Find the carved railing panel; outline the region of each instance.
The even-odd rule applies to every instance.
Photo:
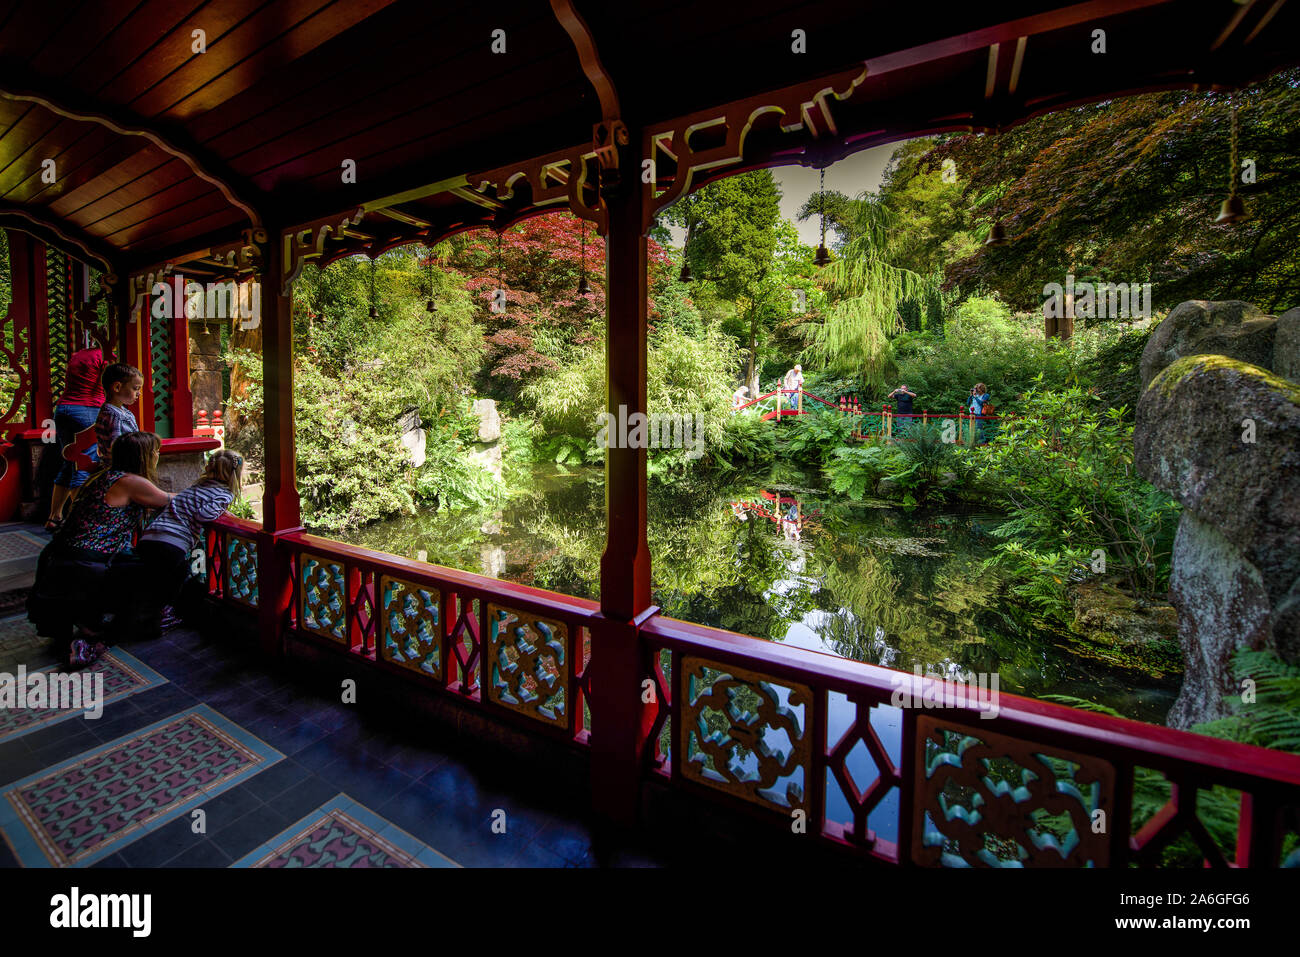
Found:
[[[225,595],[238,603],[252,607],[257,607],[259,599],[258,564],[258,554],[256,542],[233,534],[228,534],[224,551],[225,555]]]
[[[878,837],[870,825],[871,816],[902,783],[901,771],[892,760],[872,718],[882,716],[882,705],[870,696],[846,695],[834,693],[827,697],[827,711],[842,716],[839,720],[846,725],[842,733],[837,726],[833,733],[833,742],[825,750],[825,775],[828,797],[839,797],[847,807],[848,820],[832,822],[828,811],[828,824],[839,824],[842,838],[858,845],[874,847]],[[899,710],[884,708],[883,716],[886,721],[897,718]],[[896,817],[897,812],[892,806],[887,809],[890,817]],[[827,736],[832,738],[832,730],[828,727]]]
[[[1115,770],[1110,763],[1099,758],[1003,735],[981,728],[927,715],[918,718],[917,767],[922,774],[916,793],[913,859],[920,864],[951,867],[1106,866],[1109,860],[1111,818],[1115,807]]]
[[[813,697],[808,685],[780,680],[749,670],[687,656],[683,658],[679,688],[683,689],[677,745],[681,748],[680,766],[684,777],[760,805],[787,812],[797,809],[807,812],[808,787],[811,771]]]
[[[26,420],[31,392],[31,380],[28,361],[29,353],[29,335],[25,323],[21,321],[14,303],[10,302],[5,308],[0,331],[0,359],[3,363],[0,373],[0,425],[16,424]]]
[[[520,713],[554,725],[566,726],[569,700],[569,653],[570,631],[566,623],[489,602],[487,609],[489,632],[486,654],[487,658],[489,695],[492,701]]]
[[[318,555],[304,552],[300,556],[299,583],[299,627],[314,634],[343,643],[347,642],[347,598],[343,564]]]
[[[383,660],[440,680],[443,676],[442,661],[441,601],[439,589],[384,575],[380,581],[380,653]]]

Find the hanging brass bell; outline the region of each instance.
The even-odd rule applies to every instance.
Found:
[[[824,244],[817,248],[813,262],[818,267],[823,267],[829,264],[833,260],[827,248]]]
[[[1007,238],[1005,228],[1001,220],[996,220],[992,226],[984,245],[987,246],[1002,246],[1007,244]]]
[[[1215,221],[1216,224],[1229,224],[1238,222],[1246,218],[1246,213],[1243,199],[1238,195],[1233,193],[1222,202],[1220,212]]]
[[[581,275],[577,290],[577,295],[586,295],[592,293],[592,288],[589,282],[587,275],[584,271]]]
[[[429,313],[434,313],[437,311],[437,307],[435,303],[431,297],[426,304],[426,311]]]
[[[679,275],[679,281],[683,283],[688,283],[692,281],[692,276],[689,264],[683,262],[683,265]]]

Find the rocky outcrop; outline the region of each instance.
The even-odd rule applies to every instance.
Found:
[[[1278,320],[1261,312],[1257,307],[1242,301],[1215,302],[1195,300],[1181,303],[1158,325],[1148,340],[1140,361],[1141,387],[1146,388],[1155,376],[1177,359],[1192,355],[1224,355],[1267,369],[1273,369],[1274,342]]]
[[[489,399],[476,399],[472,405],[472,410],[479,420],[478,441],[488,443],[495,442],[500,439],[501,432],[500,419],[495,400]]]
[[[1272,369],[1276,374],[1293,381],[1300,382],[1300,306],[1286,312],[1278,318],[1275,337],[1273,362]]]
[[[1237,647],[1273,648],[1288,660],[1300,660],[1300,448],[1300,386],[1255,365],[1220,355],[1192,355],[1177,359],[1154,378],[1144,392],[1136,410],[1135,467],[1149,481],[1185,506],[1174,546],[1171,598],[1179,614],[1179,636],[1186,664],[1183,688],[1168,721],[1181,728],[1225,714],[1221,696],[1237,689],[1231,685],[1230,658]]]

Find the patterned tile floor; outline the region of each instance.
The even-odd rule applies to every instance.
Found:
[[[435,731],[417,732],[389,716],[371,717],[269,670],[246,651],[175,628],[154,642],[126,643],[120,660],[132,665],[140,685],[107,701],[97,721],[78,716],[40,722],[7,718],[24,732],[0,738],[0,866],[192,867],[351,866],[523,867],[658,866],[665,862],[659,852],[605,841],[589,822],[500,777],[502,771],[442,745]],[[18,616],[0,622],[0,672],[14,674],[19,663],[31,671],[54,663],[47,644]],[[505,810],[506,834],[493,833],[494,813]]]

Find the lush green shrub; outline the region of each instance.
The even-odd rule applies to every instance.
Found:
[[[824,468],[834,491],[845,494],[855,500],[861,500],[871,493],[880,479],[887,476],[896,477],[906,472],[907,468],[903,455],[897,446],[873,442],[837,449]]]
[[[835,413],[827,414],[812,414],[787,418],[779,428],[779,445],[783,454],[799,461],[809,462],[820,466],[830,461],[838,450],[849,444],[855,421],[852,417]]]
[[[426,461],[416,472],[415,495],[419,501],[441,509],[457,509],[488,504],[495,501],[501,496],[502,486],[490,472],[468,457],[464,446],[452,443],[429,443],[426,449]]]
[[[1140,360],[1148,340],[1156,326],[1152,324],[1144,329],[1124,331],[1105,340],[1093,355],[1082,361],[1082,367],[1091,381],[1092,389],[1106,408],[1121,409],[1123,419],[1133,422],[1137,403],[1141,393]]]
[[[741,360],[733,339],[723,334],[716,324],[706,326],[694,336],[670,320],[685,308],[680,305],[671,315],[663,316],[651,331],[648,344],[647,411],[653,415],[690,417],[693,434],[701,435],[705,452],[713,449],[712,461],[735,444],[736,436],[724,436],[730,420],[737,418],[731,411],[731,397]],[[603,461],[603,450],[596,443],[600,428],[599,414],[606,409],[604,351],[596,350],[582,353],[531,383],[522,391],[522,397],[536,415],[545,438],[533,437],[534,457],[568,464]],[[690,449],[655,449],[650,451],[651,475],[662,476],[678,473],[705,459]]]
[[[758,470],[771,465],[776,457],[776,427],[772,422],[763,420],[758,414],[732,414],[725,422],[717,445],[709,447],[706,458],[712,466],[732,470]]]
[[[1255,682],[1255,701],[1245,704],[1240,696],[1229,696],[1224,699],[1233,713],[1226,718],[1193,726],[1194,733],[1300,754],[1300,667],[1286,663],[1273,651],[1242,648],[1235,653],[1232,662],[1234,677],[1241,686],[1248,680]],[[1239,794],[1229,789],[1216,786],[1197,795],[1197,816],[1224,856],[1231,860],[1235,855],[1240,806]],[[1168,805],[1171,795],[1170,782],[1157,771],[1141,767],[1135,768],[1132,812],[1135,831]],[[1160,862],[1166,866],[1203,867],[1204,853],[1184,834],[1163,851]],[[1113,709],[1073,696],[1049,695],[1044,698],[1084,710],[1125,717]],[[1300,866],[1296,850],[1300,842],[1294,833],[1285,836],[1281,854],[1290,867]]]
[[[1020,574],[1019,594],[1061,617],[1067,616],[1065,589],[1069,576],[1092,570],[1096,553],[1105,559],[1105,573],[1122,579],[1134,595],[1151,597],[1167,588],[1173,529],[1179,510],[1174,501],[1139,478],[1133,466],[1132,429],[1116,409],[1102,409],[1100,401],[1077,388],[1062,392],[1030,391],[1027,404],[1032,411],[1006,423],[996,440],[971,452],[980,466],[980,477],[1011,510],[1012,518],[994,533],[1007,541],[998,548],[1001,559]]]
[[[971,298],[960,304],[948,321],[944,337],[910,332],[894,340],[899,383],[906,384],[916,394],[915,409],[949,414],[968,405],[971,388],[978,382],[986,383],[997,413],[1027,411],[1028,405],[1022,397],[1035,387],[1035,379],[1042,375],[1042,388],[1057,389],[1077,384],[1080,380],[1069,346],[1045,339],[1041,318],[1030,316],[1016,317],[997,299]],[[870,405],[874,408],[887,399],[885,394],[871,396]]]

